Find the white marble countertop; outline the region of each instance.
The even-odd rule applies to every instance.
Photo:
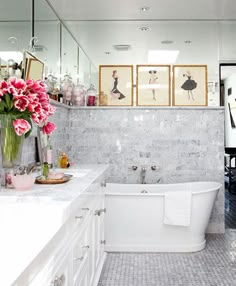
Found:
[[[76,206],[79,202],[81,194],[91,185],[94,180],[104,173],[109,165],[82,165],[69,169],[63,169],[64,172],[73,175],[72,179],[64,184],[52,185],[34,185],[31,191],[22,192],[11,190],[6,190],[2,189],[0,192],[0,266],[1,271],[0,286],[12,286],[14,282],[53,237],[60,228],[75,210]]]

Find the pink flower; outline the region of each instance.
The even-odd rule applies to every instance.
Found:
[[[5,95],[7,92],[8,94],[8,90],[9,86],[7,82],[6,81],[2,81],[1,83],[0,81],[0,95],[1,97]]]
[[[56,128],[55,124],[51,122],[47,122],[42,128],[43,133],[49,135],[53,132]]]
[[[31,129],[31,125],[26,120],[22,119],[17,119],[13,121],[13,125],[16,133],[18,136],[22,136],[21,135],[26,133]]]
[[[10,85],[13,85],[11,86],[15,87],[15,89],[22,90],[26,87],[26,84],[24,80],[22,79],[17,79],[16,77],[12,77],[9,79]]]
[[[1,83],[0,81],[0,89],[7,89],[8,87],[8,85],[6,81],[2,81]]]
[[[38,113],[42,112],[42,108],[41,104],[35,101],[31,103],[29,103],[28,108],[28,110],[32,113]]]
[[[44,123],[47,119],[47,115],[45,113],[41,112],[37,113],[36,111],[34,114],[33,112],[31,116],[32,118],[32,119],[37,125],[41,123]]]
[[[32,121],[38,125],[44,125],[43,130],[44,134],[49,134],[55,130],[56,128],[54,124],[50,122],[46,123],[49,117],[55,113],[55,107],[51,106],[50,103],[49,96],[46,91],[46,85],[40,80],[29,80],[25,81],[21,79],[17,79],[16,77],[12,77],[7,81],[0,81],[0,113],[13,114],[15,118],[25,118],[23,119],[16,119],[13,124],[16,132],[19,136],[25,133],[27,137],[31,130],[31,125],[30,125]]]
[[[28,80],[26,81],[27,89],[28,91],[32,93],[46,93],[46,85],[40,80],[34,81],[36,80]]]
[[[14,104],[15,108],[16,108],[21,111],[25,111],[29,103],[29,101],[26,96],[22,95],[23,96],[17,95],[19,96],[15,96],[15,99]]]

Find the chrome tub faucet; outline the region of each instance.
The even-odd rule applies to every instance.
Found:
[[[140,173],[141,179],[141,184],[146,184],[145,178],[146,176],[146,167],[142,167],[141,170],[141,175]]]

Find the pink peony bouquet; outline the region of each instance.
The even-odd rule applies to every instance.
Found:
[[[27,138],[32,130],[32,122],[41,127],[44,134],[51,134],[57,127],[51,122],[47,121],[48,117],[54,114],[55,108],[49,102],[49,97],[46,91],[46,87],[44,83],[40,80],[23,80],[12,77],[7,81],[0,81],[0,114],[10,115],[12,119],[12,124],[17,135],[20,136],[24,134]]]

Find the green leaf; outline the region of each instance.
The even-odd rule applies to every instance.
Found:
[[[12,105],[11,99],[9,94],[8,93],[6,94],[5,95],[6,108],[9,110],[11,109],[11,103]]]
[[[0,101],[0,112],[3,112],[4,110],[4,101]]]

